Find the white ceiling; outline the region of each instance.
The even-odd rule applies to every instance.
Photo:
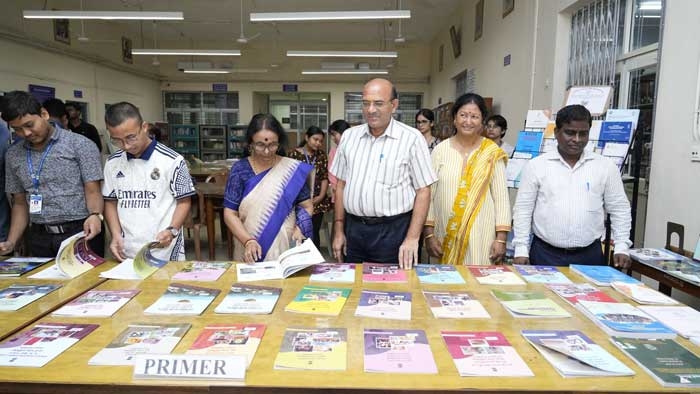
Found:
[[[53,21],[41,20],[24,20],[21,16],[23,10],[34,9],[78,10],[81,6],[81,0],[3,0],[3,16],[0,20],[0,36],[48,46],[70,55],[83,56],[121,68],[172,81],[202,81],[209,80],[268,81],[291,80],[303,81],[352,80],[354,76],[301,76],[301,69],[318,69],[322,61],[369,63],[374,68],[391,68],[391,79],[409,81],[426,81],[430,71],[430,43],[438,32],[447,28],[445,22],[460,8],[460,0],[243,0],[243,29],[247,37],[258,36],[245,45],[235,41],[240,35],[240,0],[82,0],[83,10],[144,11],[183,11],[185,21],[158,22],[154,28],[152,22],[124,21],[84,21],[70,20],[71,44],[67,45],[53,41]],[[401,33],[406,39],[405,43],[393,42],[399,33],[398,21],[257,23],[249,22],[249,13],[255,12],[394,10],[400,8],[411,10],[411,19],[401,21]],[[153,48],[155,36],[159,48],[176,48],[241,49],[242,57],[159,57],[160,66],[152,66],[153,56],[134,56],[134,64],[125,64],[121,58],[121,36],[131,38],[134,48]],[[286,50],[357,50],[374,51],[387,50],[398,51],[399,59],[289,58],[285,56]],[[232,66],[236,68],[267,68],[270,72],[248,74],[240,73],[212,76],[186,75],[177,70],[177,62],[209,62],[214,66]],[[77,40],[82,31],[90,39],[86,42]]]

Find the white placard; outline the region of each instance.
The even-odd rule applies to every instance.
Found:
[[[545,129],[550,121],[549,116],[546,111],[542,110],[528,110],[526,119],[526,123],[525,128],[530,129],[532,128],[537,129]]]
[[[566,106],[570,105],[579,104],[587,108],[593,116],[601,115],[606,112],[609,103],[612,90],[611,86],[572,86],[567,92],[565,103]]]
[[[134,358],[134,379],[169,379],[198,380],[202,379],[211,380],[237,380],[241,381],[245,380],[246,364],[246,356],[220,356],[198,355],[140,355]]]

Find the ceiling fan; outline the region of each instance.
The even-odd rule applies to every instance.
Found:
[[[250,41],[260,36],[261,34],[262,33],[258,33],[252,36],[248,37],[245,36],[243,26],[243,0],[240,0],[240,35],[236,40],[238,43],[242,44],[246,44]]]

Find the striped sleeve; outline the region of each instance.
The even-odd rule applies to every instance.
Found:
[[[416,190],[425,187],[429,186],[436,182],[437,178],[433,168],[430,153],[427,146],[423,141],[415,138],[410,149],[411,151],[409,164],[411,180],[413,185]]]

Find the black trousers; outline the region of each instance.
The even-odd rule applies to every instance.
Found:
[[[323,224],[324,213],[319,213],[312,216],[313,233],[312,240],[316,247],[320,250],[321,246],[320,245],[320,230]]]
[[[531,245],[529,255],[530,264],[535,265],[558,266],[569,266],[570,264],[593,265],[606,265],[600,242],[597,240],[588,246],[574,249],[565,249],[555,247],[534,236]]]
[[[410,224],[412,211],[402,214],[385,218],[376,218],[379,222],[369,221],[346,213],[345,228],[347,251],[345,261],[351,263],[373,262],[377,263],[398,264],[399,249],[405,238]],[[420,256],[420,244],[419,246],[418,256]]]
[[[65,231],[59,234],[55,234],[47,232],[45,226],[40,224],[31,224],[27,234],[26,244],[28,249],[28,254],[32,257],[55,257],[60,247],[61,242],[78,232],[82,231],[84,219],[61,224]],[[92,251],[104,258],[105,251],[104,224],[103,222],[101,232],[95,238],[91,239],[88,243]]]

